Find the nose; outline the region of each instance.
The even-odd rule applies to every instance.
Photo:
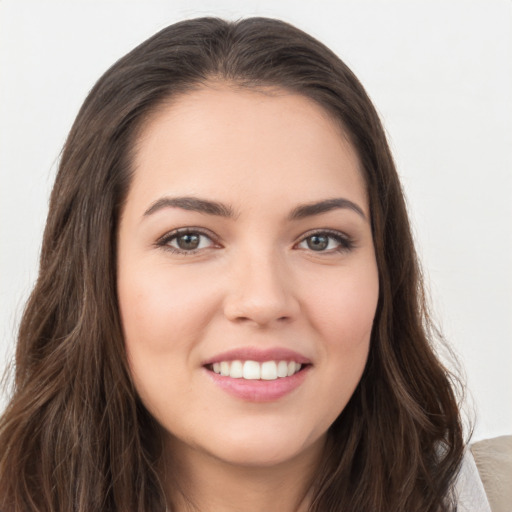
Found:
[[[229,292],[227,293],[224,303],[224,314],[231,321],[239,323],[246,323],[261,327],[292,322],[298,315],[300,310],[300,305],[294,289],[294,279],[284,260],[275,254],[262,254],[249,251],[245,255],[240,257],[238,262],[234,263]]]

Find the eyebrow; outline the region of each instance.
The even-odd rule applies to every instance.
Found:
[[[290,213],[289,218],[291,220],[297,220],[325,213],[337,209],[349,209],[359,214],[362,218],[366,220],[366,217],[361,207],[349,200],[344,198],[334,198],[298,206]]]
[[[235,216],[231,207],[218,202],[192,197],[165,197],[156,201],[144,212],[144,216],[148,216],[164,208],[180,208],[185,210],[194,211],[205,214],[231,218]]]
[[[144,213],[145,217],[165,208],[179,208],[200,213],[228,218],[233,218],[236,216],[231,206],[219,202],[193,197],[164,197],[154,202]],[[293,209],[287,218],[290,220],[299,220],[304,218],[321,214],[337,209],[349,209],[355,212],[366,220],[366,217],[361,207],[349,200],[344,198],[334,198],[326,200],[300,205]]]

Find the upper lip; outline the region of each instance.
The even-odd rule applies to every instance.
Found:
[[[273,361],[293,361],[300,364],[311,364],[311,360],[299,353],[289,349],[277,347],[278,348],[263,349],[255,347],[244,347],[234,349],[220,353],[204,361],[203,366],[209,365],[218,362],[240,360],[244,361],[249,360],[258,362]]]

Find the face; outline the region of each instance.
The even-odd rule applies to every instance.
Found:
[[[127,353],[134,383],[143,403],[163,428],[173,448],[185,456],[202,454],[233,464],[264,466],[292,460],[321,448],[327,430],[346,405],[360,379],[365,365],[378,295],[378,279],[365,186],[356,152],[335,122],[317,104],[302,96],[282,91],[243,90],[217,85],[194,91],[161,108],[142,130],[134,163],[134,175],[120,223],[118,238],[118,295]]]

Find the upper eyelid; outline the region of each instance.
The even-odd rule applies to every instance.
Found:
[[[298,243],[311,236],[316,235],[323,234],[337,238],[342,238],[346,240],[352,240],[352,237],[342,231],[333,229],[325,228],[320,228],[316,229],[309,230],[299,236],[296,243]]]
[[[156,240],[156,245],[161,245],[167,243],[171,240],[181,235],[191,233],[196,233],[207,237],[215,244],[220,244],[218,236],[208,229],[196,226],[185,226],[187,227],[176,228],[165,233]],[[302,242],[310,236],[322,234],[336,238],[340,238],[349,242],[353,242],[353,238],[344,232],[339,230],[327,228],[318,228],[314,229],[311,229],[298,236],[293,243],[293,247]]]
[[[324,235],[336,241],[339,247],[324,251],[313,251],[319,255],[330,255],[355,249],[357,246],[356,242],[353,237],[342,231],[325,228],[323,229],[320,228],[311,230],[301,235],[301,237],[294,243],[293,248],[306,250],[300,247],[309,237],[317,235]]]
[[[218,237],[214,233],[209,230],[205,228],[195,227],[185,227],[173,229],[167,232],[158,238],[156,242],[158,244],[166,242],[181,235],[188,234],[199,234],[207,237],[211,239],[214,243],[218,243]]]
[[[182,228],[178,228],[169,231],[156,240],[153,245],[157,249],[172,253],[178,256],[191,256],[195,254],[199,254],[206,250],[211,249],[219,248],[223,247],[219,243],[215,235],[205,228],[191,227],[184,227]],[[210,242],[207,247],[200,247],[188,250],[173,246],[173,244],[179,237],[188,234],[196,234],[202,237],[206,237]]]

